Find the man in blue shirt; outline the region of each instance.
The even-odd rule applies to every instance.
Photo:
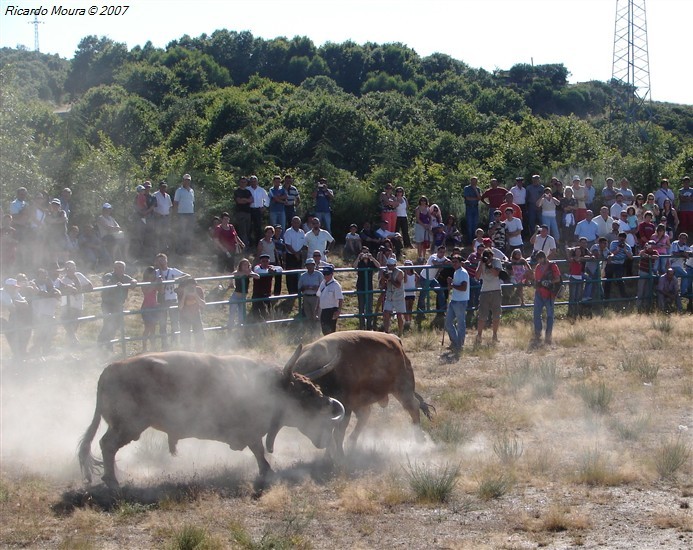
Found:
[[[586,215],[585,219],[577,223],[574,233],[575,236],[578,241],[582,237],[586,238],[588,248],[595,244],[598,238],[599,227],[596,222],[593,221],[593,211],[588,209]]]
[[[610,243],[609,249],[612,255],[609,260],[605,268],[604,295],[606,301],[610,300],[611,283],[615,280],[617,286],[620,294],[621,298],[626,298],[625,286],[623,280],[625,265],[626,260],[632,260],[633,256],[632,249],[626,242],[627,234],[624,232],[619,232],[618,239]]]
[[[481,199],[481,193],[478,187],[478,178],[473,176],[470,180],[470,184],[464,187],[463,194],[465,202],[465,207],[466,227],[467,229],[465,237],[467,243],[469,246],[474,238],[475,232],[479,225],[479,210],[478,206]]]
[[[274,226],[280,225],[282,229],[286,229],[286,216],[285,205],[287,201],[287,191],[282,185],[282,181],[281,176],[277,175],[273,177],[273,187],[268,191],[269,205],[269,220],[271,225]]]
[[[447,310],[445,324],[445,328],[451,340],[450,350],[453,356],[458,356],[464,345],[466,333],[466,323],[465,319],[467,306],[469,299],[469,274],[462,265],[462,258],[458,255],[453,255],[451,260],[454,271],[453,277],[447,277],[447,284],[450,291],[450,300]]]

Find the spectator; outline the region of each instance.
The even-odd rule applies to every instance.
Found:
[[[158,190],[154,195],[155,205],[153,209],[153,217],[155,237],[155,249],[163,251],[168,251],[170,245],[171,211],[173,207],[173,202],[168,192],[168,185],[166,181],[160,181]]]
[[[655,240],[650,240],[640,252],[639,264],[636,306],[639,312],[649,311],[652,304],[654,282],[657,278],[656,271],[659,258],[659,252],[655,249]]]
[[[361,241],[361,245],[369,248],[370,249],[377,250],[381,243],[381,239],[377,236],[371,226],[371,223],[367,221],[363,223],[363,227],[359,234]]]
[[[251,217],[249,241],[243,241],[254,243],[259,241],[263,236],[263,220],[266,208],[269,206],[269,197],[266,190],[260,186],[257,176],[252,175],[248,180],[250,186],[249,189],[253,200],[250,206]]]
[[[79,327],[79,323],[78,319],[82,314],[84,310],[84,293],[89,292],[93,289],[93,285],[89,279],[83,274],[76,270],[76,265],[74,261],[69,260],[65,262],[65,271],[63,275],[59,277],[57,287],[60,291],[63,297],[62,318],[64,327],[70,344],[74,346],[78,344],[77,331]]]
[[[201,316],[202,311],[206,305],[204,297],[204,291],[196,282],[194,278],[187,276],[182,279],[176,291],[178,295],[181,342],[184,349],[190,349],[190,336],[191,330],[195,337],[195,350],[199,352],[204,349],[204,334]]]
[[[157,281],[156,274],[156,269],[152,266],[148,266],[143,273],[143,282],[150,284],[141,287],[143,298],[140,308],[140,312],[143,322],[143,336],[142,349],[145,354],[148,350],[148,343],[153,343],[156,328],[159,323],[159,319],[161,312],[158,304],[157,297],[159,290],[158,285],[153,283]]]
[[[46,356],[51,352],[53,341],[56,331],[56,312],[60,301],[61,293],[49,276],[48,271],[43,268],[38,268],[36,277],[33,281],[33,287],[35,291],[31,297],[31,301],[34,331],[34,337],[32,350],[42,356]]]
[[[372,255],[368,247],[363,246],[359,255],[351,266],[357,270],[356,290],[358,303],[359,321],[359,330],[373,330],[374,323],[373,310],[373,274],[382,266]]]
[[[610,209],[610,215],[613,219],[618,220],[622,211],[627,211],[628,205],[623,194],[619,191],[616,195],[616,199],[614,203]]]
[[[316,269],[321,269],[326,266],[331,264],[325,261],[323,254],[318,250],[314,250],[311,255],[311,256],[316,263]]]
[[[639,223],[636,213],[636,210],[634,206],[629,206],[626,212],[626,221],[628,225],[628,230],[630,234],[634,237],[634,243],[633,247],[634,253],[639,249],[639,244],[637,239],[637,235]]]
[[[587,261],[591,256],[585,237],[581,237],[576,247],[567,249],[568,257],[568,269],[569,279],[568,284],[569,288],[568,311],[568,317],[574,319],[578,316],[579,310],[579,304],[583,296],[585,266]]]
[[[593,219],[597,225],[598,229],[598,237],[605,237],[611,230],[614,219],[609,215],[609,208],[606,206],[602,206],[600,209],[600,215]]]
[[[571,210],[574,216],[574,225],[585,218],[586,210],[587,188],[582,185],[580,177],[576,174],[572,179],[572,185],[564,190],[566,194],[570,188],[572,196],[575,200],[575,204],[572,210]],[[565,204],[563,204],[564,217],[566,213]],[[590,178],[586,178],[586,182]]]
[[[162,350],[167,350],[169,346],[167,331],[168,320],[170,320],[171,336],[171,342],[175,345],[179,328],[178,296],[175,290],[174,280],[189,275],[179,269],[168,266],[168,256],[164,253],[158,253],[155,259],[157,281],[163,283],[162,289],[159,295],[159,302],[162,308],[160,319],[159,332],[161,339]]]
[[[126,242],[125,235],[120,226],[113,216],[113,211],[112,206],[108,203],[103,203],[101,215],[97,218],[96,223],[101,239],[109,261],[116,260],[126,260]]]
[[[417,256],[422,262],[432,241],[431,224],[432,218],[427,197],[421,196],[417,207],[414,212],[415,220],[414,241],[417,247]]]
[[[394,232],[390,230],[390,226],[388,221],[383,219],[379,223],[379,227],[376,231],[376,236],[380,238],[383,243],[388,239],[391,243],[395,252],[396,257],[400,257],[403,246],[402,237],[399,233]]]
[[[651,237],[654,242],[654,247],[660,257],[657,264],[653,267],[654,273],[659,275],[664,274],[668,266],[668,259],[662,256],[668,255],[670,247],[671,241],[669,236],[666,232],[666,227],[664,224],[660,223],[656,228],[655,234]]]
[[[541,209],[542,221],[542,225],[547,225],[553,238],[558,242],[559,236],[556,213],[556,207],[561,204],[558,199],[554,197],[551,189],[548,187],[544,189],[544,194],[535,203],[537,207]]]
[[[383,307],[383,332],[389,333],[390,329],[391,317],[394,312],[397,316],[398,328],[398,334],[401,338],[404,328],[404,318],[407,309],[406,307],[404,285],[404,272],[397,267],[397,260],[394,258],[388,258],[383,276],[385,283],[385,297]]]
[[[655,201],[660,210],[662,210],[664,206],[664,201],[668,199],[670,201],[670,205],[674,203],[675,197],[673,192],[669,186],[669,179],[663,178],[660,183],[660,188],[656,192],[654,196],[655,197]]]
[[[438,245],[443,243],[435,244],[435,237],[437,229],[443,224],[442,219],[442,213],[438,205],[434,203],[430,206],[431,222],[431,251],[435,251]]]
[[[240,239],[234,227],[230,222],[230,215],[226,212],[222,212],[220,219],[220,224],[214,228],[213,235],[213,239],[217,252],[218,263],[217,267],[219,273],[232,272],[234,269],[236,255],[242,252],[245,247],[245,243]]]
[[[301,294],[303,307],[303,316],[311,327],[316,326],[320,315],[320,302],[317,293],[324,278],[323,274],[316,269],[316,261],[312,258],[308,258],[305,262],[306,271],[299,276],[298,283],[298,292]],[[357,281],[357,292],[358,290],[358,279]]]
[[[280,266],[284,269],[286,250],[284,243],[283,236],[284,230],[282,226],[276,225],[274,228],[274,233],[273,238],[275,250],[276,261],[276,265]],[[281,290],[282,276],[280,275],[275,276],[274,291],[274,295],[281,295]],[[293,305],[293,300],[285,301],[284,305]],[[288,313],[291,308],[287,309],[287,315]]]
[[[564,196],[561,200],[561,207],[563,214],[563,222],[560,228],[561,240],[567,245],[571,243],[572,238],[576,224],[577,214],[576,215],[578,201],[573,197],[573,190],[571,187],[567,187],[564,192]],[[581,220],[584,220],[585,216],[583,212]]]
[[[591,177],[587,177],[584,182],[585,190],[585,209],[593,210],[594,202],[596,195],[596,190],[593,186],[593,180]]]
[[[257,260],[258,264],[261,256],[265,254],[269,256],[271,265],[279,265],[274,240],[275,230],[273,226],[269,225],[264,228],[264,236],[258,243],[256,249]]]
[[[656,226],[652,223],[653,217],[652,212],[646,211],[644,214],[644,221],[639,224],[637,232],[639,240],[640,247],[644,247],[648,241],[652,238],[656,231]]]
[[[542,250],[537,253],[537,264],[534,273],[535,287],[533,319],[534,321],[534,337],[533,342],[536,346],[540,343],[543,328],[542,315],[543,310],[546,310],[545,345],[551,345],[552,341],[552,332],[554,317],[554,302],[556,295],[556,289],[561,279],[560,272],[557,265],[553,262],[549,261],[546,255]]]
[[[83,258],[87,263],[91,271],[95,271],[99,265],[105,265],[108,261],[107,254],[102,244],[100,236],[93,225],[89,224],[84,226],[79,238],[79,247]]]
[[[605,269],[604,295],[607,302],[611,298],[611,283],[615,281],[622,299],[626,299],[626,292],[623,279],[626,260],[632,260],[633,255],[631,247],[626,242],[627,235],[624,231],[618,234],[618,239],[613,241],[609,246],[609,251],[612,253],[607,262]]]
[[[448,215],[446,223],[443,230],[445,239],[443,243],[447,246],[460,246],[462,243],[462,235],[458,228],[456,224],[456,219],[453,214]]]
[[[251,279],[256,280],[260,278],[260,275],[254,272],[248,259],[244,258],[239,261],[237,268],[231,275],[230,283],[234,290],[229,300],[229,314],[227,328],[230,330],[237,326],[242,326],[246,318],[245,312],[248,293]]]
[[[345,243],[343,251],[343,256],[345,260],[350,260],[359,255],[361,248],[361,238],[357,231],[357,224],[351,224],[348,232],[345,237]]]
[[[537,225],[541,223],[541,208],[537,204],[538,200],[542,198],[544,193],[544,187],[541,182],[541,177],[536,174],[532,176],[532,182],[527,188],[526,196],[528,216],[525,221],[527,225],[528,233],[532,232]]]
[[[282,178],[278,175],[273,176],[272,186],[268,192],[269,206],[269,223],[273,226],[280,225],[283,230],[286,226],[286,213],[285,208],[288,197],[286,189],[282,185]]]
[[[607,265],[609,260],[613,255],[609,249],[609,244],[606,237],[599,237],[598,242],[590,248],[590,257],[594,259],[586,262],[585,267],[586,284],[584,289],[582,302],[586,302],[593,299],[595,290],[599,293],[597,297],[601,297],[601,287],[599,287],[599,280],[602,269]]]
[[[480,291],[478,316],[477,323],[477,335],[475,341],[476,345],[481,344],[483,332],[488,318],[492,317],[492,331],[493,335],[492,339],[493,343],[498,343],[498,331],[501,315],[501,284],[499,276],[502,266],[501,261],[494,257],[491,250],[486,249],[483,252],[475,274],[475,278],[482,283]]]
[[[519,247],[512,251],[510,259],[511,267],[511,282],[514,287],[513,294],[511,298],[514,301],[519,301],[521,306],[525,306],[524,295],[524,286],[531,284],[532,274],[532,270],[527,261],[522,255],[522,251]]]
[[[689,233],[693,231],[693,190],[690,186],[690,176],[684,176],[681,181],[682,186],[679,191],[678,196],[678,213],[680,220],[680,230]]]
[[[606,178],[604,189],[603,187],[602,192],[602,200],[603,204],[607,209],[607,213],[615,201],[617,192],[614,188],[614,179],[611,177]]]
[[[480,202],[489,207],[489,217],[488,215],[489,222],[493,212],[497,209],[501,209],[501,205],[506,198],[508,192],[506,188],[500,185],[496,178],[490,179],[490,188],[488,189],[481,195]]]
[[[653,219],[659,219],[660,211],[659,206],[656,204],[654,194],[650,193],[647,195],[646,202],[642,205],[643,213],[643,219],[646,212],[651,212],[653,215]]]
[[[301,226],[301,219],[297,216],[293,216],[290,221],[290,227],[283,233],[284,245],[286,249],[285,260],[285,268],[290,271],[293,270],[299,270],[304,266],[305,234]],[[286,274],[286,283],[288,294],[298,294],[298,286],[299,274]],[[358,240],[360,246],[360,236]]]
[[[272,294],[273,280],[273,275],[281,273],[282,267],[270,264],[270,255],[267,253],[262,253],[259,257],[259,263],[252,270],[261,277],[253,280],[252,304],[251,309],[254,318],[257,322],[269,320],[271,316],[272,304],[270,298]]]
[[[176,216],[178,224],[177,231],[177,251],[181,254],[188,254],[190,249],[191,240],[195,232],[195,195],[194,191],[191,187],[191,176],[187,173],[183,175],[181,186],[176,190],[173,200],[173,210]]]
[[[405,260],[403,269],[404,273],[404,285],[406,309],[404,327],[405,332],[411,328],[412,313],[414,304],[416,297],[416,291],[419,285],[418,276],[414,270],[413,262],[410,260]]]
[[[2,218],[2,223],[0,227],[0,273],[3,275],[13,273],[16,267],[17,259],[17,246],[18,248],[17,232],[13,225],[13,219],[11,214],[5,214]]]
[[[445,266],[451,266],[451,262],[446,255],[446,246],[438,246],[437,252],[429,256],[425,266],[421,270],[419,275],[421,286],[417,308],[421,312],[426,311],[426,301],[432,288],[436,295],[436,301],[435,305],[436,313],[436,319],[438,319],[444,314],[445,308],[445,291],[441,286],[438,277],[441,269]]]
[[[65,261],[71,258],[81,258],[80,241],[80,231],[78,226],[74,225],[69,227],[62,248],[61,261]]]
[[[334,194],[333,190],[327,187],[327,181],[324,177],[319,179],[315,190],[313,193],[313,198],[315,202],[315,214],[320,221],[321,224],[328,233],[331,233],[331,204],[334,199]]]
[[[520,207],[521,213],[520,217],[526,224],[527,220],[527,191],[524,185],[524,178],[520,176],[515,178],[515,185],[510,190],[510,192],[513,196],[513,203]],[[525,233],[526,237],[527,233]]]
[[[238,187],[234,190],[235,226],[239,237],[243,243],[253,243],[250,239],[251,217],[251,206],[253,202],[253,196],[251,192],[248,188],[248,179],[244,176],[239,178]]]
[[[665,224],[667,233],[671,241],[677,233],[677,231],[679,224],[679,218],[676,210],[672,206],[672,201],[668,199],[665,199],[660,214],[660,222]]]
[[[581,238],[585,238],[588,249],[597,242],[599,227],[593,219],[593,213],[591,209],[587,209],[585,215],[585,219],[577,223],[575,227],[574,236],[579,242]]]
[[[693,283],[693,248],[687,244],[688,234],[682,231],[679,235],[678,240],[672,243],[671,252],[671,266],[676,276],[681,278],[681,295],[689,298],[689,309],[692,309],[693,297],[691,294]]]
[[[283,228],[286,228],[287,223],[291,223],[291,221],[297,212],[297,208],[300,204],[300,195],[298,189],[293,184],[293,177],[286,173],[284,176],[282,185],[286,193],[285,212],[285,223]]]
[[[104,316],[102,329],[97,340],[98,344],[108,350],[112,350],[112,340],[118,330],[122,328],[123,324],[123,308],[128,296],[129,286],[134,288],[137,284],[136,280],[125,273],[126,264],[121,261],[115,261],[113,265],[113,271],[104,275],[102,279],[103,286],[111,287],[101,291],[102,311]]]
[[[70,217],[72,213],[72,191],[68,186],[62,189],[58,199],[60,203],[60,208],[65,214],[66,219],[69,221]]]
[[[617,193],[619,192],[623,195],[623,199],[626,206],[632,205],[634,201],[634,194],[629,185],[629,182],[627,178],[623,177],[620,182],[620,187]]]
[[[462,263],[462,258],[458,255],[453,255],[451,261],[454,271],[452,277],[447,277],[447,286],[450,292],[450,299],[447,310],[445,324],[445,328],[450,338],[451,343],[450,350],[454,356],[459,355],[464,345],[466,333],[466,312],[469,299],[469,275]]]
[[[472,242],[472,250],[476,250],[480,246],[484,247],[484,242],[487,238],[482,228],[478,228],[475,233],[475,236]],[[502,216],[502,212],[500,215]]]
[[[553,258],[557,250],[557,245],[555,240],[549,233],[549,226],[543,223],[538,229],[538,230],[530,239],[533,248],[532,255],[532,260],[534,261],[538,252],[543,251],[549,260]]]
[[[637,231],[637,227],[633,229],[628,221],[628,210],[623,210],[620,215],[618,231],[620,232],[624,232],[628,235],[626,241],[634,252],[635,254],[635,248],[637,244],[635,233]],[[629,209],[631,209],[634,207],[630,206]]]
[[[327,335],[336,331],[336,326],[343,304],[343,297],[341,285],[334,278],[334,267],[331,265],[323,267],[322,272],[324,278],[319,287],[317,294],[319,298],[320,308],[320,317],[321,327],[323,335]]]
[[[682,301],[679,292],[679,285],[678,280],[675,276],[673,269],[669,268],[664,274],[660,276],[657,285],[658,302],[659,308],[662,312],[669,313],[675,306],[677,311],[680,313],[682,312]]]
[[[397,206],[399,206],[399,200],[393,190],[393,186],[391,183],[387,183],[384,188],[384,191],[379,194],[379,202],[381,213],[381,220],[387,222],[388,227],[393,229],[396,227],[397,217]]]
[[[644,199],[642,194],[638,193],[635,198],[634,204],[632,206],[635,210],[635,214],[637,218],[639,225],[643,220],[643,216],[645,211],[644,206]]]
[[[520,206],[514,203],[514,197],[512,193],[508,192],[505,196],[505,201],[499,206],[499,210],[501,210],[501,212],[505,212],[508,207],[513,208],[513,216],[521,220],[523,219],[523,214]]]
[[[556,222],[559,229],[559,234],[556,240],[558,241],[561,236],[560,228],[563,227],[564,221],[563,223],[564,217],[563,208],[564,190],[563,183],[554,176],[551,181],[551,186],[553,197],[560,202],[556,205]]]
[[[26,358],[28,345],[31,334],[31,306],[23,294],[16,278],[8,278],[4,281],[4,285],[0,292],[0,304],[3,310],[2,321],[2,327],[11,350],[13,359],[22,361]]]
[[[49,261],[53,263],[61,260],[62,251],[65,245],[67,234],[67,223],[68,219],[66,214],[60,207],[60,200],[56,198],[51,200],[44,222],[45,226],[45,233],[47,248],[49,255]]]
[[[326,258],[329,251],[335,240],[327,229],[321,229],[321,221],[317,218],[313,218],[311,223],[312,227],[310,231],[305,234],[305,239],[307,250],[319,250]]]
[[[398,186],[395,190],[395,194],[397,203],[396,210],[396,224],[394,227],[395,232],[399,232],[402,236],[404,246],[408,248],[412,248],[412,245],[409,233],[408,214],[408,201],[404,193],[404,189]]]
[[[473,176],[470,180],[470,184],[464,187],[463,194],[465,202],[465,212],[467,235],[467,244],[471,244],[475,232],[479,225],[479,203],[481,200],[481,193],[478,187],[478,178]],[[419,257],[424,257],[420,253]]]
[[[523,247],[522,234],[523,226],[522,221],[514,216],[515,210],[510,206],[505,208],[505,227],[507,239],[507,245],[509,249],[521,248]],[[506,248],[501,248],[496,245],[496,247],[504,251]]]

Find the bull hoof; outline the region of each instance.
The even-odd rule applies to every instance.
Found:
[[[116,478],[115,477],[111,477],[103,476],[102,479],[108,489],[115,492],[119,492],[120,490],[120,486]]]

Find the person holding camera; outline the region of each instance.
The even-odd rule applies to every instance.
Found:
[[[382,276],[385,283],[385,298],[383,306],[383,332],[389,333],[391,318],[393,312],[397,314],[398,330],[398,336],[403,336],[404,318],[407,310],[405,301],[404,282],[404,272],[397,267],[397,260],[392,257],[387,260],[385,270]]]
[[[533,344],[537,345],[541,342],[542,328],[543,330],[542,313],[544,309],[546,311],[545,343],[549,346],[552,342],[552,332],[554,317],[554,302],[557,292],[558,285],[561,280],[561,275],[557,265],[553,262],[549,261],[545,252],[540,251],[536,254],[537,264],[534,274],[536,288],[535,292],[533,317],[534,323],[534,335]]]
[[[380,264],[372,255],[368,247],[363,246],[359,255],[352,266],[358,270],[357,277],[356,286],[359,316],[359,330],[373,330],[374,326],[373,305],[373,274],[380,268]]]
[[[334,193],[331,189],[327,187],[327,181],[324,177],[319,179],[316,189],[312,195],[315,202],[315,216],[319,219],[322,226],[328,233],[331,233],[331,203],[334,198]]]
[[[501,282],[499,276],[502,269],[502,265],[499,259],[495,258],[492,250],[488,249],[483,251],[475,276],[476,280],[481,281],[482,284],[479,297],[479,307],[477,329],[476,344],[482,343],[482,335],[486,325],[489,314],[492,318],[492,322],[493,342],[497,344],[498,340],[497,334],[500,322],[501,312]]]

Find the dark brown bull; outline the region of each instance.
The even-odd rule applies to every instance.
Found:
[[[358,421],[350,437],[350,443],[354,444],[367,422],[371,411],[371,405],[378,403],[383,407],[387,406],[389,394],[393,395],[410,415],[414,424],[420,425],[420,410],[430,419],[435,408],[425,402],[415,390],[414,372],[410,361],[405,352],[401,341],[398,337],[383,333],[354,330],[338,332],[322,337],[312,344],[305,346],[295,365],[295,370],[304,374],[319,385],[324,394],[339,400],[345,407],[345,417],[335,428],[334,437],[338,459],[343,457],[343,440],[353,410]],[[266,437],[267,452],[272,452],[278,428],[274,425]]]
[[[261,482],[272,471],[265,457],[262,438],[272,426],[293,426],[298,428],[319,448],[324,448],[331,442],[333,425],[344,417],[343,405],[325,395],[303,375],[293,373],[293,367],[302,350],[300,345],[282,371],[267,368],[253,360],[238,356],[219,356],[186,352],[153,353],[113,363],[104,370],[99,379],[94,417],[80,442],[79,453],[80,465],[87,481],[91,483],[92,473],[100,463],[91,456],[91,444],[103,416],[109,428],[100,441],[103,458],[103,481],[112,489],[118,488],[114,467],[115,456],[120,448],[139,438],[143,431],[151,427],[167,433],[170,452],[175,454],[177,440],[191,437],[221,441],[235,451],[249,447],[257,461]]]

